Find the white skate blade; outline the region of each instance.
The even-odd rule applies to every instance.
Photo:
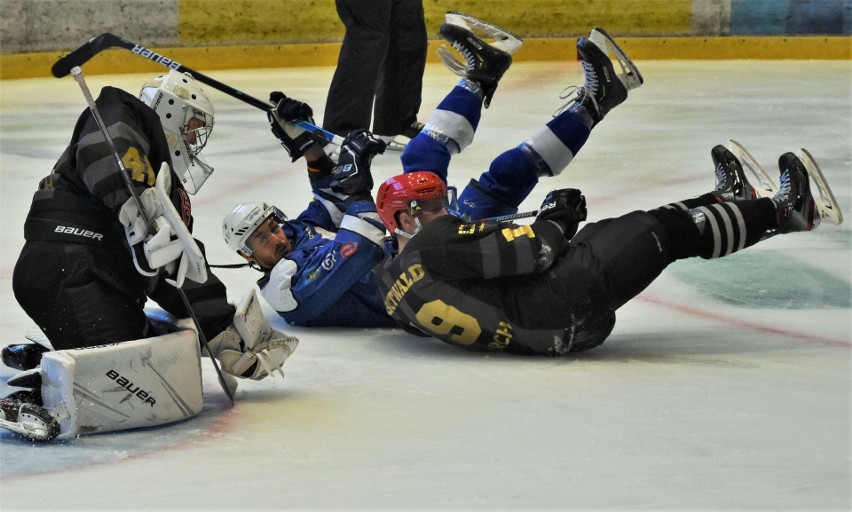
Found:
[[[638,88],[643,84],[644,80],[638,69],[631,60],[617,44],[608,33],[601,28],[596,28],[592,30],[588,39],[597,46],[613,60],[619,64],[621,71],[618,75],[622,82],[629,91]]]
[[[455,74],[462,77],[466,76],[466,67],[452,52],[447,46],[443,45],[436,49],[436,51],[443,64],[451,71]]]
[[[812,155],[806,149],[802,148],[795,153],[805,167],[813,184],[814,183],[819,194],[819,198],[814,197],[814,201],[821,220],[827,222],[834,224],[841,224],[843,220],[842,213],[836,200],[821,170]]]
[[[39,441],[43,442],[49,440],[46,426],[40,422],[12,422],[4,419],[0,419],[0,427],[32,441]]]
[[[515,53],[523,44],[522,38],[503,28],[483,20],[461,12],[456,11],[446,12],[445,19],[446,23],[466,28],[482,39],[490,45],[511,55]],[[488,37],[495,40],[490,42],[481,37],[482,33],[487,34]]]
[[[770,176],[756,160],[747,149],[735,140],[731,139],[725,146],[740,162],[744,169],[749,171],[751,175],[755,178],[756,183],[750,182],[756,193],[759,198],[772,197],[777,193],[778,188]]]
[[[8,430],[20,436],[32,441],[45,442],[53,440],[59,433],[60,429],[58,424],[54,418],[42,408],[38,406],[38,414],[22,411],[19,412],[19,421],[15,422],[9,421],[5,419],[0,419],[0,427]],[[47,416],[47,420],[41,416]]]

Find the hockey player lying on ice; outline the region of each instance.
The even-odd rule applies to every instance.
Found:
[[[44,341],[5,346],[1,352],[4,365],[25,371],[9,380],[8,385],[25,388],[0,401],[0,425],[32,438],[46,439],[61,433],[70,436],[81,432],[119,430],[170,422],[198,414],[202,406],[198,339],[194,330],[168,327],[168,335],[143,310],[147,297],[179,319],[190,315],[175,285],[181,285],[214,357],[228,375],[259,380],[279,369],[296,346],[296,340],[266,326],[257,302],[250,296],[235,319],[235,307],[227,302],[225,286],[207,270],[202,253],[185,254],[180,238],[197,249],[191,237],[192,219],[188,193],[194,194],[213,171],[200,157],[214,124],[212,103],[191,76],[172,71],[143,85],[139,99],[117,88],[104,87],[95,106],[115,146],[110,145],[90,109],[80,115],[69,145],[49,175],[39,183],[24,229],[26,242],[13,272],[15,298],[48,338]],[[123,162],[133,185],[121,176],[117,159]],[[146,215],[141,214],[129,187],[134,187]],[[115,393],[116,384],[128,392]]]
[[[374,184],[368,170],[371,157],[384,148],[366,132],[353,132],[344,144],[337,167],[303,130],[277,120],[313,120],[310,106],[275,92],[270,98],[277,103],[276,118],[271,120],[273,130],[294,160],[306,156],[314,201],[296,219],[288,220],[278,208],[261,202],[238,205],[223,221],[224,241],[265,275],[258,282],[263,297],[290,324],[310,326],[394,326],[378,290],[374,269],[393,249],[385,243],[385,234],[369,192]],[[640,73],[606,33],[598,29],[578,44],[586,80],[576,97],[536,135],[494,160],[489,170],[468,185],[460,196],[457,214],[476,219],[504,213],[514,213],[542,176],[556,176],[567,166],[587,140],[592,129],[608,111],[626,99],[628,90],[642,85]],[[460,152],[472,142],[484,104],[487,108],[500,80],[512,63],[511,54],[521,46],[521,40],[503,29],[461,13],[448,13],[439,34],[465,57],[464,64],[444,49],[442,57],[449,68],[463,77],[438,106],[422,132],[409,143],[401,158],[404,172],[431,170],[446,180],[451,155]],[[614,56],[622,68],[624,83],[618,80],[607,52]],[[474,31],[495,40],[491,45],[478,37]],[[558,154],[551,147],[557,145],[566,149]],[[601,104],[605,90],[610,91],[605,104]]]
[[[672,261],[697,256],[707,259],[727,256],[777,234],[814,230],[822,219],[834,223],[843,222],[837,203],[814,160],[806,150],[780,155],[780,185],[771,197],[758,197],[756,189],[748,182],[739,159],[725,146],[716,146],[711,153],[717,165],[715,191],[648,211],[636,211],[617,218],[590,223],[577,230],[587,216],[585,197],[576,189],[555,190],[547,195],[533,224],[521,226],[482,221],[468,222],[447,214],[447,189],[442,178],[431,172],[409,173],[390,178],[378,189],[377,208],[388,230],[398,238],[399,254],[382,268],[380,286],[388,313],[406,330],[470,349],[556,356],[590,349],[604,342],[615,325],[615,311],[645,289]],[[811,192],[811,178],[819,191],[819,201]],[[606,97],[595,102],[606,105]]]

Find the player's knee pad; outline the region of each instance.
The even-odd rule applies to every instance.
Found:
[[[191,330],[182,330],[161,336],[95,347],[47,352],[42,358],[42,383],[41,388],[43,405],[60,424],[62,439],[82,434],[116,431],[165,424],[196,416],[203,408],[199,347],[196,334]]]

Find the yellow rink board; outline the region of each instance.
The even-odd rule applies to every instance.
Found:
[[[849,59],[852,48],[852,38],[845,36],[815,36],[811,37],[632,37],[615,39],[632,58],[637,60],[672,59],[825,59],[830,60]],[[317,66],[335,66],[339,50],[339,43],[271,44],[159,48],[152,49],[190,68],[203,72],[207,70]],[[50,68],[65,52],[40,53],[0,55],[0,79],[50,77]],[[88,74],[159,72],[165,68],[124,50],[109,50],[100,54],[84,65],[83,70]],[[577,38],[528,38],[515,57],[516,61],[543,61],[576,59],[575,43]],[[429,62],[438,62],[434,51],[442,42],[430,41]]]

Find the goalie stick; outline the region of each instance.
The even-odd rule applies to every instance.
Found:
[[[266,112],[270,112],[274,105],[249,95],[179,63],[163,55],[111,33],[107,32],[94,37],[84,44],[61,58],[53,65],[51,70],[53,75],[59,79],[70,74],[73,68],[81,66],[102,51],[113,48],[122,48],[146,59],[179,72],[189,73],[197,80],[217,90]],[[343,138],[306,121],[300,120],[292,123],[308,132],[316,139],[324,143],[330,142],[338,146],[342,145]]]
[[[85,98],[91,112],[108,145],[112,151],[124,181],[146,225],[150,226],[151,221],[137,192],[133,186],[126,168],[116,148],[87,85],[82,70],[77,65],[69,71],[78,84]],[[182,287],[176,282],[169,280],[176,288],[185,306],[191,317],[196,328],[198,337],[202,344],[209,354],[220,384],[230,400],[234,401],[233,393],[209,346],[196,315]],[[185,249],[202,254],[190,234],[188,242],[185,238],[188,232],[177,216],[171,214],[167,218],[184,243]],[[168,212],[171,203],[166,199],[163,209]],[[201,274],[206,278],[206,273],[202,263]],[[175,222],[180,223],[182,226],[175,226]],[[158,191],[159,195],[163,191]],[[183,259],[188,255],[184,255]]]

